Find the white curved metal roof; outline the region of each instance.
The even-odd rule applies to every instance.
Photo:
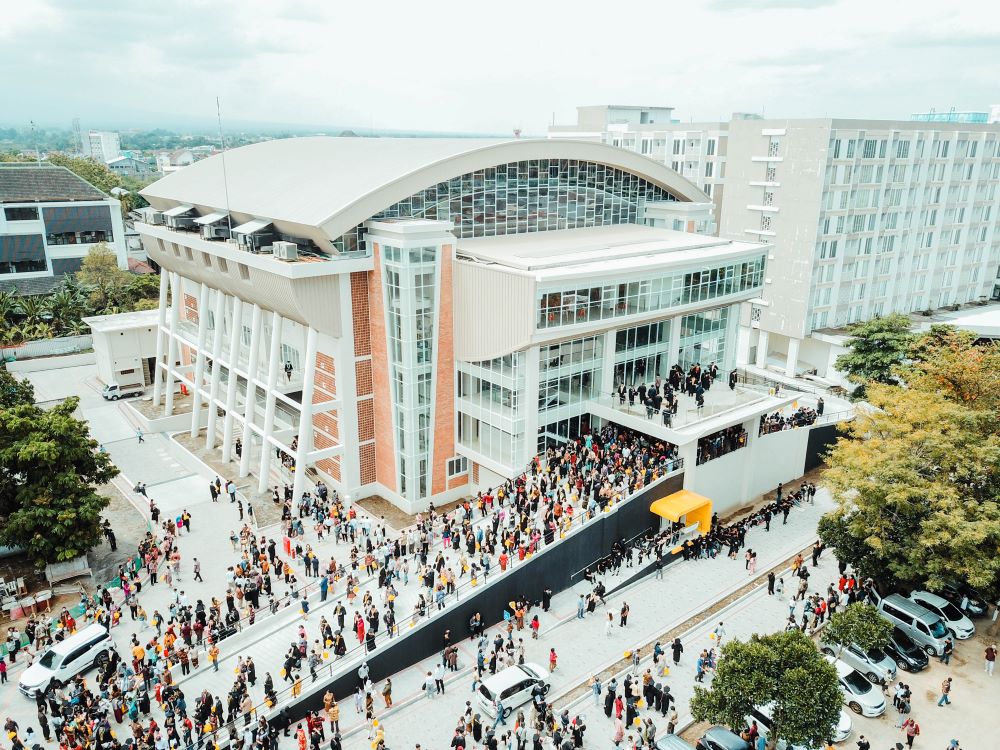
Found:
[[[223,154],[211,157],[170,174],[140,191],[153,205],[161,209],[174,204],[205,206],[217,210],[322,229],[329,237],[336,238],[389,206],[429,186],[469,172],[501,164],[532,159],[573,159],[601,163],[640,175],[683,201],[707,202],[712,200],[692,183],[664,165],[629,151],[595,142],[564,139],[471,139],[306,137],[262,142],[225,152],[225,182],[223,178]]]

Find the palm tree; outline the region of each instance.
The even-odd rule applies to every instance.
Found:
[[[18,310],[23,317],[23,324],[30,325],[46,322],[46,317],[50,318],[51,314],[48,308],[47,301],[44,297],[38,296],[25,296],[20,298],[18,306]]]
[[[85,301],[80,294],[63,286],[47,297],[47,304],[55,319],[56,324],[62,328],[68,328],[84,314],[86,305]]]

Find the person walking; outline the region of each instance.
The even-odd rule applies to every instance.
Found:
[[[194,580],[200,582],[204,582],[201,574],[201,564],[197,557],[193,558]]]
[[[682,643],[679,637],[675,637],[675,638],[671,645],[674,666],[679,665],[681,656],[684,650]]]
[[[136,430],[136,434],[138,441],[139,445],[140,444],[144,442],[144,437],[143,432],[140,428]]]
[[[768,573],[767,580],[767,592],[769,596],[774,595],[775,591],[775,575],[773,571]]]
[[[609,611],[607,614],[607,619],[605,627],[605,633],[607,637],[611,637],[614,626],[614,618],[613,613]]]
[[[577,603],[577,619],[584,619],[586,604],[585,595],[581,594]]]
[[[954,644],[952,638],[948,637],[943,645],[940,660],[943,664],[950,664],[950,659],[954,650]]]
[[[910,716],[904,723],[902,728],[906,736],[907,747],[912,749],[914,740],[920,733],[920,725]]]
[[[212,663],[213,669],[215,672],[219,671],[218,662],[219,654],[219,650],[218,645],[214,644],[209,648],[208,653],[209,661]]]
[[[937,703],[937,706],[949,705],[951,703],[950,696],[953,678],[949,676],[942,682],[941,689],[941,695]]]
[[[986,674],[992,677],[993,676],[997,653],[997,646],[995,643],[991,643],[985,650],[984,656],[985,662],[985,670]]]

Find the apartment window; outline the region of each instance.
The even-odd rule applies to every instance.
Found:
[[[765,176],[765,181],[771,183],[776,182],[776,168],[773,166],[767,166]]]
[[[970,158],[975,158],[977,151],[978,141],[972,141],[970,146],[969,155]]]
[[[883,313],[884,306],[884,302],[878,302],[874,304],[872,309],[873,317],[881,317]]]
[[[855,287],[855,294],[854,298],[859,301],[864,299],[866,286],[866,283],[862,282]]]
[[[714,163],[708,161],[705,166],[705,177],[712,177],[713,173]]]
[[[671,164],[671,169],[676,172],[680,172],[680,163],[677,161],[673,161]]]
[[[882,139],[879,143],[879,158],[885,158],[886,154],[887,146],[887,141]]]
[[[683,154],[683,140],[677,139],[673,141],[672,153],[675,155]]]
[[[26,206],[22,207],[16,206],[14,207],[5,207],[4,212],[7,221],[20,221],[39,220],[38,208],[35,206]]]
[[[772,137],[769,143],[768,150],[768,157],[777,157],[778,155],[780,142],[776,137]]]
[[[641,144],[641,154],[647,154],[651,153],[651,141],[648,139],[642,139]]]
[[[945,141],[941,142],[941,151],[940,156],[943,158],[947,158],[949,150],[950,141]]]
[[[768,206],[773,206],[773,200],[774,196],[773,192],[769,191],[764,191],[763,198],[763,205]]]
[[[854,138],[847,141],[847,149],[846,158],[850,159],[854,157],[855,142]]]
[[[708,139],[706,149],[706,154],[710,156],[715,155],[716,151],[716,139]]]
[[[836,159],[840,158],[841,142],[839,139],[833,141],[833,158]]]
[[[878,141],[873,139],[867,139],[864,141],[863,152],[863,158],[869,159],[871,158],[875,158],[878,145]]]
[[[761,218],[761,224],[760,229],[763,231],[771,231],[771,216],[762,213]]]
[[[447,461],[447,476],[450,478],[460,475],[466,474],[468,471],[468,458],[463,456],[458,456]]]
[[[713,185],[708,183],[707,182],[704,186],[704,191],[710,198],[712,195],[712,191]]]
[[[832,241],[825,241],[821,243],[820,255],[820,259],[835,258],[837,254],[837,247],[838,241],[834,240]]]

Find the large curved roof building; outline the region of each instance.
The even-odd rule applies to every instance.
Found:
[[[712,204],[707,196],[677,173],[643,156],[598,143],[566,140],[376,139],[311,137],[261,143],[227,152],[175,172],[142,191],[152,206],[139,230],[148,254],[163,269],[154,401],[172,414],[179,398],[164,383],[180,381],[191,400],[191,430],[229,461],[240,438],[240,473],[257,473],[260,489],[286,481],[301,493],[309,470],[353,497],[381,495],[410,511],[455,498],[520,471],[542,446],[577,434],[601,418],[597,404],[618,384],[664,375],[671,364],[715,361],[721,369],[733,363],[739,304],[758,295],[764,282],[765,247],[711,237]]]

